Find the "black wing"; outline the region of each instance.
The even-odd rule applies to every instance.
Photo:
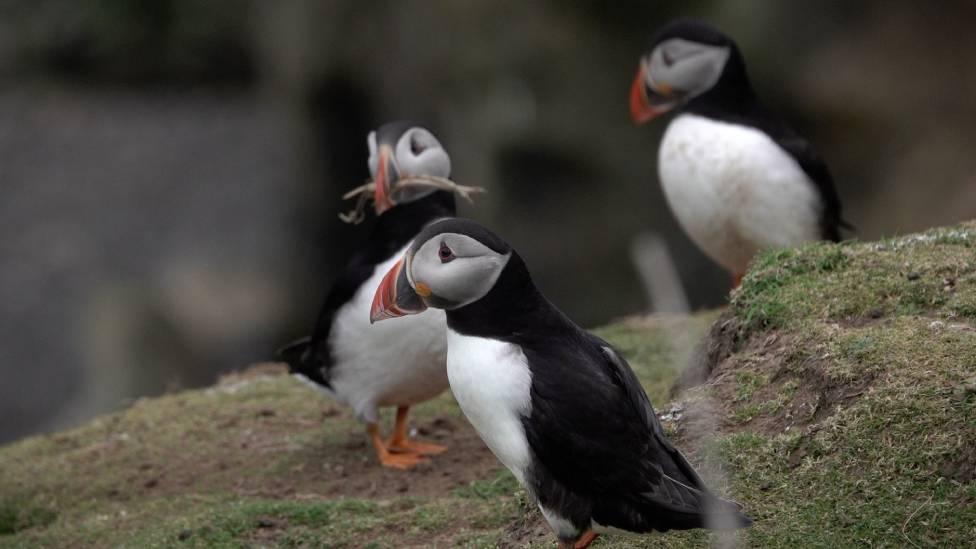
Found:
[[[823,239],[835,242],[841,241],[840,228],[853,229],[851,225],[843,220],[841,212],[842,207],[834,183],[833,178],[825,162],[817,153],[808,141],[788,129],[773,137],[776,143],[794,158],[813,183],[817,190],[823,203],[823,210],[821,216],[821,235]]]
[[[276,355],[288,364],[291,373],[299,373],[320,384],[329,387],[329,371],[334,361],[327,343],[335,315],[339,308],[349,301],[374,272],[377,265],[387,260],[411,241],[425,225],[438,218],[455,215],[455,203],[453,193],[438,191],[424,198],[391,209],[377,219],[368,239],[354,254],[341,271],[327,294],[311,336],[297,340],[277,350]]]
[[[318,316],[312,335],[295,341],[277,350],[275,355],[288,364],[290,372],[304,375],[313,381],[330,388],[329,373],[333,360],[328,344],[328,339],[336,312],[344,304],[351,300],[359,288],[374,272],[377,263],[373,263],[370,251],[366,249],[356,253],[337,278],[330,289]]]
[[[718,525],[720,519],[731,527],[745,526],[751,521],[739,513],[737,505],[717,498],[710,493],[684,456],[667,440],[646,394],[629,366],[605,341],[580,331],[561,342],[551,342],[542,349],[523,347],[532,372],[532,412],[524,422],[530,446],[541,466],[540,471],[535,471],[538,497],[543,504],[571,517],[580,509],[574,498],[587,501],[592,518],[601,525],[636,531],[683,529]],[[559,495],[552,501],[542,501],[554,493]]]

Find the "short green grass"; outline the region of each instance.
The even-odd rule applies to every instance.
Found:
[[[734,350],[705,385],[685,391],[678,404],[687,411],[708,400],[719,410],[714,436],[699,447],[681,419],[665,422],[665,428],[696,462],[705,457],[722,464],[727,480],[716,485],[740,502],[756,523],[736,536],[743,547],[964,547],[976,539],[976,302],[976,224],[967,224],[874,243],[816,244],[797,250],[768,252],[759,257],[726,312],[737,323]],[[403,494],[391,489],[375,497],[353,477],[368,469],[349,459],[372,459],[361,440],[362,427],[338,407],[317,398],[286,376],[246,378],[238,383],[150,399],[67,432],[31,438],[0,448],[0,547],[493,547],[528,543],[533,547],[552,547],[552,537],[512,539],[513,532],[540,527],[538,513],[508,473],[496,468],[437,493],[414,492],[427,477],[414,478]],[[596,331],[626,355],[660,411],[669,409],[668,394],[675,377],[717,312],[682,318],[627,319]],[[600,538],[595,547],[705,547],[712,535],[698,531],[634,538]],[[415,409],[415,423],[443,418],[467,428],[453,400],[447,395]],[[347,473],[350,490],[328,495],[317,490]]]
[[[752,328],[759,329],[786,327],[793,328],[805,323],[897,315],[927,315],[952,319],[976,320],[976,297],[972,291],[976,272],[976,223],[967,223],[956,227],[935,229],[923,233],[870,243],[814,244],[798,249],[769,251],[758,255],[731,303],[736,314]]]

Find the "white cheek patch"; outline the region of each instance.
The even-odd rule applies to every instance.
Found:
[[[435,296],[451,303],[454,308],[469,304],[481,298],[491,290],[510,258],[512,253],[501,254],[491,249],[472,238],[461,234],[448,233],[432,237],[420,247],[410,261],[408,277],[414,287],[420,283],[427,285]],[[456,256],[452,261],[441,262],[438,252],[442,243],[449,247]]]
[[[459,307],[472,303],[487,294],[493,287],[508,261],[510,254],[501,255],[494,253],[490,255],[456,259],[449,263],[443,265],[444,268],[433,274],[432,284],[436,284],[438,289],[435,293],[440,297],[450,301]]]
[[[730,48],[725,46],[710,46],[676,38],[664,42],[653,51],[649,61],[647,74],[657,82],[661,82],[676,90],[682,91],[692,96],[703,93],[716,84],[722,73],[731,53]]]
[[[436,139],[428,131],[427,138],[422,141],[427,145],[421,153],[415,154],[411,145],[411,137],[414,133],[427,130],[413,129],[404,134],[397,143],[395,149],[395,156],[402,175],[428,175],[446,178],[450,176],[451,164],[448,154]]]

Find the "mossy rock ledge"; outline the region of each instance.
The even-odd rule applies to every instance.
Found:
[[[736,536],[740,547],[967,547],[976,539],[976,222],[876,242],[810,245],[801,249],[772,251],[759,256],[725,310],[684,317],[633,317],[595,331],[623,350],[646,386],[669,433],[718,489],[743,504],[756,525]],[[214,387],[137,401],[127,408],[65,432],[29,438],[0,448],[0,547],[547,547],[554,545],[537,512],[468,427],[449,394],[417,408],[412,420],[419,436],[449,445],[449,451],[411,472],[388,471],[377,467],[360,426],[345,409],[319,397],[272,365],[261,365],[225,378]],[[711,536],[699,531],[633,538],[601,538],[594,547],[705,547]]]

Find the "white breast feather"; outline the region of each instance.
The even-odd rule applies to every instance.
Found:
[[[750,259],[758,250],[771,247],[791,247],[820,238],[819,218],[822,205],[814,185],[796,161],[763,132],[746,126],[722,122],[691,114],[682,114],[671,122],[662,140],[659,151],[659,175],[666,198],[677,219],[695,243],[714,260],[735,274],[744,272]]]
[[[330,372],[330,381],[338,398],[350,405],[361,419],[372,422],[377,420],[376,406],[411,405],[432,398],[447,388],[446,361],[446,319],[443,310],[431,309],[419,314],[369,324],[369,314],[373,298],[381,280],[402,255],[406,247],[388,260],[379,265],[350,301],[336,312],[329,340],[334,356],[334,363]]]
[[[531,463],[531,455],[521,419],[531,413],[531,374],[524,354],[518,346],[492,339],[461,335],[448,329],[448,345],[447,368],[451,389],[462,411],[488,447],[525,487],[527,469]]]

